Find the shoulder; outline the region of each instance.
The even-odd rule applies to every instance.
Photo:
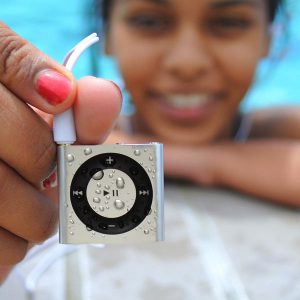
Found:
[[[249,136],[251,138],[279,138],[296,139],[300,139],[300,107],[295,106],[291,107],[279,107],[271,108],[260,110],[250,113],[247,115],[251,121],[251,128]]]

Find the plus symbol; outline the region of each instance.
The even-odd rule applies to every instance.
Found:
[[[108,164],[112,164],[114,160],[110,155],[108,159],[106,159],[106,161]]]

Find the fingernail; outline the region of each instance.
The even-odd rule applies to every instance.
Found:
[[[109,80],[118,90],[119,93],[121,97],[122,100],[123,97],[122,92],[120,86],[119,88],[119,84],[118,86],[114,81],[110,80]]]
[[[53,173],[46,179],[42,182],[42,187],[41,185],[42,190],[48,189],[53,187],[57,186],[57,170],[55,169]]]
[[[60,104],[66,100],[71,92],[72,86],[70,79],[55,71],[51,70],[47,70],[40,73],[36,81],[36,89],[39,94],[49,103],[54,106]]]

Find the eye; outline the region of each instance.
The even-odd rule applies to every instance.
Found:
[[[234,34],[241,33],[249,29],[252,25],[252,24],[251,20],[245,18],[237,17],[228,17],[220,16],[220,17],[209,20],[208,25],[209,30],[217,34],[221,35]]]
[[[214,21],[216,22],[212,23],[216,26],[218,26],[226,28],[244,28],[248,27],[249,23],[249,21],[241,19],[233,18],[227,18],[223,17],[225,18],[220,18]]]
[[[171,24],[171,22],[168,17],[156,14],[151,14],[147,13],[149,14],[141,14],[129,17],[127,19],[128,24],[133,27],[137,29],[149,31],[163,31],[167,29]]]

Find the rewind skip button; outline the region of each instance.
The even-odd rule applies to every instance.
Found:
[[[73,197],[77,197],[79,199],[83,197],[84,193],[82,190],[76,189],[78,190],[73,190],[72,193]]]

